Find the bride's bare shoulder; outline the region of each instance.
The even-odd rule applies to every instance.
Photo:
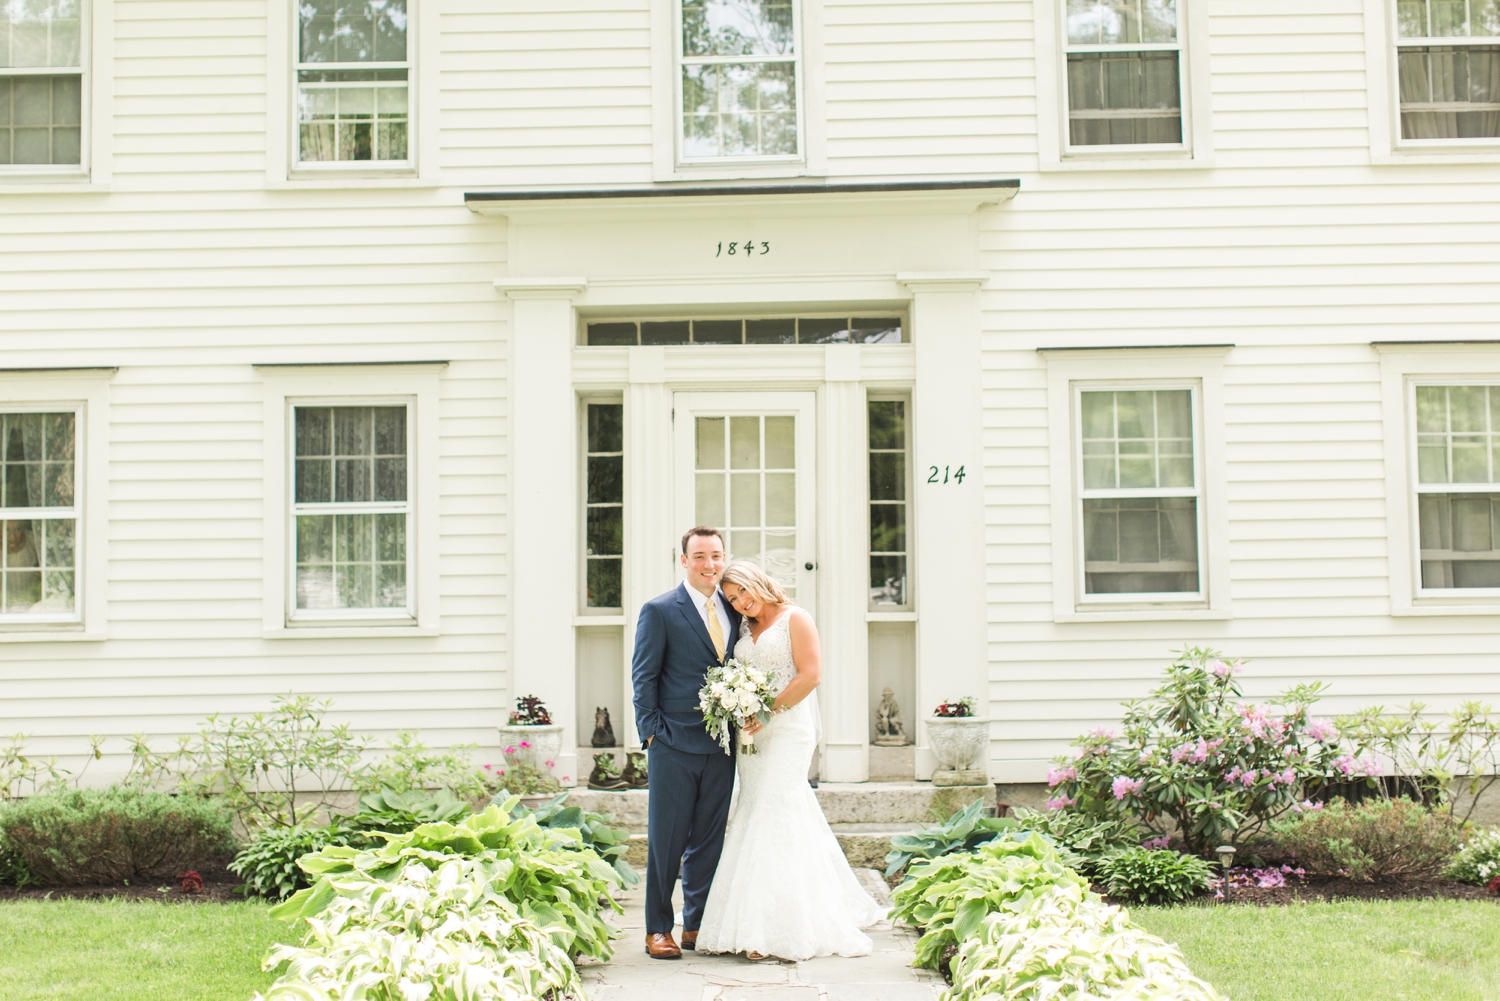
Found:
[[[816,629],[815,621],[809,612],[799,606],[791,605],[786,612],[789,622],[791,628]]]

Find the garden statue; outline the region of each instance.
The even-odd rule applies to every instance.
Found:
[[[588,789],[612,791],[624,790],[630,787],[628,782],[622,775],[612,752],[604,751],[594,755],[594,767],[588,777]]]
[[[632,751],[627,753],[627,762],[622,777],[628,784],[629,788],[641,789],[649,786],[647,756],[644,751]]]
[[[610,719],[608,707],[597,707],[596,712],[596,726],[591,742],[593,747],[616,747],[617,743]]]
[[[876,711],[876,734],[875,745],[887,747],[904,746],[911,743],[911,739],[904,732],[899,706],[893,696],[893,691],[889,686],[883,689],[883,697]]]

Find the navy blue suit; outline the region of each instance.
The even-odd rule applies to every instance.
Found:
[[[670,933],[674,927],[672,892],[680,870],[684,894],[683,930],[697,931],[721,852],[734,778],[734,760],[706,732],[697,698],[708,669],[719,662],[699,607],[706,599],[690,586],[680,586],[644,604],[637,621],[632,670],[637,731],[643,744],[649,743],[648,861],[646,883],[646,932]],[[730,656],[739,631],[740,616],[717,591],[714,597],[727,614],[730,629],[725,638],[725,657]]]

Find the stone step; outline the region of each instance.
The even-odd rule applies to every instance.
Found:
[[[865,825],[830,825],[849,864],[855,869],[866,868],[884,870],[886,856],[891,849],[890,840],[894,834],[910,833],[920,829],[920,825],[890,825],[869,824]],[[630,834],[626,857],[627,862],[639,870],[644,870],[647,858],[647,835],[643,833]]]

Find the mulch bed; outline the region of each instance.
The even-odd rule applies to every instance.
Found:
[[[119,898],[175,903],[222,903],[245,899],[233,891],[244,881],[226,868],[232,855],[202,863],[195,871],[202,877],[202,892],[184,892],[180,880],[175,878],[142,880],[128,885],[95,885],[16,888],[12,886],[0,886],[0,901],[39,899],[86,899]]]
[[[1384,883],[1355,882],[1345,877],[1309,875],[1303,880],[1288,879],[1287,885],[1278,887],[1232,886],[1229,903],[1233,905],[1282,906],[1315,901],[1364,900],[1470,899],[1481,899],[1500,903],[1500,897],[1488,893],[1484,887],[1440,879],[1415,879]],[[1188,906],[1222,906],[1226,902],[1208,894],[1184,902]],[[1093,886],[1093,890],[1103,895],[1108,902],[1130,906],[1125,902],[1109,897],[1102,886]]]

